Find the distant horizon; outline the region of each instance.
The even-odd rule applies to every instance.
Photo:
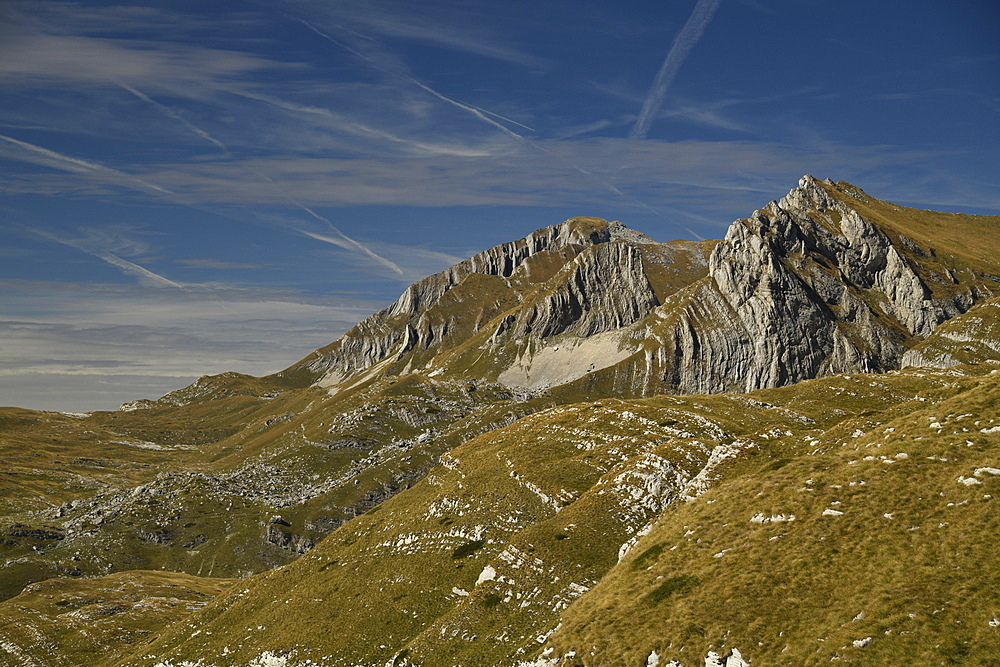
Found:
[[[395,0],[232,2],[185,8],[160,0],[128,3],[13,0],[0,7],[6,38],[0,48],[0,230],[1,235],[0,405],[82,413],[161,395],[203,375],[231,371],[263,376],[288,366],[396,299],[407,285],[485,249],[577,215],[617,220],[659,241],[721,237],[730,223],[789,191],[803,174],[853,183],[878,199],[916,208],[975,214],[1000,214],[1000,55],[995,46],[1000,10],[984,0],[953,5],[921,0],[898,8],[856,2],[693,0],[668,6],[441,1],[417,6]]]

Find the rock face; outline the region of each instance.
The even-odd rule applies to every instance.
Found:
[[[783,200],[772,202],[746,219],[734,222],[708,259],[708,277],[691,287],[678,303],[667,302],[657,311],[669,326],[651,329],[651,337],[646,339],[644,364],[634,360],[611,371],[636,383],[644,376],[645,392],[710,393],[781,386],[816,377],[845,372],[881,372],[900,367],[904,352],[929,335],[939,324],[962,313],[997,289],[994,283],[980,275],[961,283],[953,277],[946,289],[931,287],[933,273],[919,261],[928,256],[907,238],[864,218],[852,205],[852,196],[862,201],[868,196],[850,186],[819,182],[807,175]]]
[[[644,272],[640,251],[625,242],[614,242],[593,246],[576,256],[568,266],[568,279],[517,318],[516,335],[521,336],[533,335],[545,338],[569,332],[585,337],[630,325],[659,305],[652,287]],[[613,275],[615,280],[608,280],[608,275]]]
[[[922,342],[904,353],[901,364],[903,368],[925,366],[946,368],[965,363],[979,363],[1000,358],[1000,299],[994,299],[975,306],[967,312],[944,323]]]
[[[917,338],[928,335],[939,323],[966,310],[974,301],[971,292],[949,299],[932,299],[931,291],[901,255],[887,235],[839,199],[831,197],[826,187],[808,176],[784,198],[733,224],[709,260],[709,275],[674,326],[674,343],[660,350],[661,359],[674,358],[664,379],[680,392],[697,393],[733,390],[744,391],[785,385],[805,379],[842,372],[879,372],[899,367],[902,352]]]
[[[904,353],[931,334],[937,326],[996,294],[996,281],[917,243],[900,230],[908,230],[907,215],[922,214],[876,201],[855,187],[806,176],[783,198],[732,224],[723,240],[713,244],[659,244],[617,222],[578,217],[483,252],[443,272],[416,282],[390,307],[366,319],[339,340],[290,369],[334,390],[366,378],[416,371],[468,374],[535,391],[576,381],[583,390],[605,381],[624,395],[749,391],[842,372],[880,372],[901,367]],[[706,262],[694,260],[711,248]]]
[[[312,374],[324,375],[326,384],[334,384],[376,364],[393,354],[401,354],[417,347],[428,348],[447,332],[450,323],[444,321],[435,329],[425,315],[449,291],[474,274],[509,278],[533,256],[568,249],[573,255],[583,247],[609,241],[615,233],[614,226],[594,218],[575,218],[537,231],[521,240],[496,246],[456,265],[445,271],[425,278],[413,284],[389,307],[365,319],[332,345],[319,351],[303,363]]]

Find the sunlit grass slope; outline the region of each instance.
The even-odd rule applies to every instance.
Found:
[[[175,573],[134,570],[92,579],[53,579],[28,586],[20,595],[0,603],[0,664],[53,667],[76,667],[95,664],[99,660],[112,661],[133,644],[141,644],[165,626],[201,608],[227,586],[232,580],[207,578]]]
[[[997,465],[1000,377],[985,366],[947,371],[914,370],[886,375],[838,376],[750,394],[611,400],[548,409],[457,447],[426,480],[337,530],[311,552],[289,566],[243,581],[204,610],[161,635],[126,664],[203,659],[204,664],[245,664],[267,651],[295,662],[311,660],[324,664],[494,665],[533,659],[549,647],[568,664],[643,664],[652,651],[695,665],[710,648],[737,647],[758,664],[803,664],[835,655],[892,658],[908,654],[976,659],[995,632],[988,624],[996,604],[996,523],[991,490],[1000,480],[984,470]],[[650,532],[617,563],[622,546],[651,521]],[[874,637],[860,655],[851,642]]]
[[[695,665],[711,648],[723,654],[734,646],[757,665],[803,665],[845,661],[855,664],[994,664],[1000,640],[1000,514],[1000,373],[983,377],[968,377],[958,371],[948,384],[930,383],[917,399],[885,411],[873,409],[809,439],[803,456],[782,457],[783,439],[759,442],[756,456],[735,462],[715,487],[691,503],[677,504],[595,588],[567,610],[550,642],[555,657],[575,653],[565,664],[642,665],[651,653]],[[803,398],[828,383],[808,382],[804,386],[758,394],[758,398],[777,403],[791,392]],[[898,392],[898,378],[869,378],[870,383]],[[820,401],[834,411],[843,400],[830,395]],[[912,381],[928,373],[918,370],[908,374]],[[753,459],[772,461],[758,468]]]

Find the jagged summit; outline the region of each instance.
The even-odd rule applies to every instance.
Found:
[[[926,235],[946,223],[968,236],[988,238],[992,228],[977,217],[919,211],[881,202],[852,185],[806,176],[785,196],[732,223],[722,241],[658,243],[616,221],[580,216],[537,231],[520,240],[496,246],[410,286],[394,304],[366,319],[340,339],[282,374],[337,390],[379,377],[411,371],[494,379],[511,386],[534,390],[580,381],[582,392],[601,383],[629,395],[730,391],[772,387],[839,372],[877,372],[899,367],[903,353],[931,333],[936,326],[998,292],[987,258],[966,241],[935,249]]]
[[[537,287],[559,275],[572,261],[577,270],[564,278],[578,287],[566,287],[561,301],[553,294],[531,314],[517,317],[522,335],[534,331],[536,336],[545,337],[571,329],[583,336],[626,325],[648,311],[648,307],[635,305],[624,314],[607,314],[616,307],[606,288],[616,283],[616,267],[607,266],[595,272],[596,265],[615,264],[631,252],[633,274],[637,265],[635,250],[623,251],[624,247],[653,247],[659,245],[642,233],[627,228],[623,223],[591,217],[576,217],[539,230],[522,239],[490,248],[444,271],[413,283],[392,305],[362,321],[339,340],[317,351],[284,374],[288,376],[304,375],[324,386],[336,386],[363,372],[366,377],[398,371],[403,367],[416,368],[414,363],[398,365],[404,355],[460,345],[470,337],[491,326],[496,337],[506,329],[512,307],[530,297]],[[599,292],[605,295],[601,304],[589,300]],[[648,306],[655,305],[655,298],[646,289]],[[614,250],[595,250],[604,245]],[[575,322],[586,312],[583,323]]]

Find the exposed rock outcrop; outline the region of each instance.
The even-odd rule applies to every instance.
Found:
[[[943,323],[994,295],[996,286],[980,273],[909,238],[908,217],[923,213],[878,202],[851,185],[821,182],[807,175],[785,197],[732,224],[705,261],[689,243],[659,244],[619,223],[592,218],[575,218],[489,250],[410,286],[392,306],[366,319],[338,341],[294,367],[325,386],[343,387],[367,378],[411,371],[471,373],[534,391],[579,380],[583,389],[605,379],[621,394],[743,392],[844,372],[880,372],[901,367],[904,355]],[[919,363],[915,352],[905,363]]]
[[[292,532],[283,524],[269,523],[266,528],[264,537],[265,541],[287,550],[301,554],[307,552],[315,546],[315,542],[301,535]]]
[[[566,268],[567,278],[532,306],[522,312],[517,318],[514,330],[516,336],[533,335],[541,339],[570,331],[582,337],[628,326],[647,314],[659,304],[650,282],[644,273],[641,254],[635,247],[624,242],[613,242],[591,247],[577,255]]]
[[[323,384],[335,384],[382,361],[391,355],[404,353],[419,346],[427,348],[442,338],[448,327],[447,323],[439,324],[435,331],[423,317],[447,292],[474,274],[508,278],[530,258],[544,252],[554,252],[566,249],[575,254],[584,247],[607,242],[616,236],[635,238],[621,223],[611,223],[595,218],[573,218],[562,223],[541,229],[518,241],[499,245],[478,254],[444,271],[415,282],[389,307],[365,319],[332,345],[318,351],[298,365],[314,376],[323,378]]]
[[[937,298],[913,265],[901,254],[885,231],[865,219],[841,197],[834,197],[835,187],[807,176],[786,197],[731,225],[724,240],[716,247],[709,260],[709,278],[697,287],[677,316],[665,344],[655,351],[656,365],[664,369],[662,378],[668,389],[686,393],[742,391],[779,386],[839,372],[880,372],[900,367],[902,352],[933,331],[938,324],[969,309],[978,293],[970,286]]]
[[[944,323],[923,341],[903,354],[901,366],[905,368],[910,367],[929,366],[946,368],[965,363],[981,363],[991,360],[1000,360],[1000,299],[995,299],[975,306],[967,312]]]

